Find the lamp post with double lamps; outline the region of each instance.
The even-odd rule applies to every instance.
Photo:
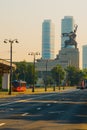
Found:
[[[27,54],[33,56],[34,60],[33,58],[33,85],[32,92],[36,91],[35,90],[35,65],[36,55],[40,55],[40,53],[38,52],[31,52]]]
[[[11,95],[11,90],[12,92],[11,88],[12,82],[12,47],[13,43],[18,43],[18,40],[16,39],[12,40],[10,39],[6,39],[5,38],[4,43],[10,43],[10,80],[9,93],[7,94]]]

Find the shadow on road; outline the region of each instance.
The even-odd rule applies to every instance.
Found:
[[[78,98],[78,93],[77,93],[70,95],[66,94],[68,93],[64,94],[60,94],[58,98],[53,99],[50,101],[48,97],[47,97],[43,99],[30,101],[29,103],[29,107],[28,105],[27,107],[25,102],[25,106],[22,107],[25,107],[26,105],[25,111],[27,110],[27,112],[24,116],[21,110],[20,112],[21,109],[19,104],[19,108],[15,108],[18,109],[19,109],[19,113],[15,111],[14,112],[12,111],[13,115],[6,118],[5,119],[11,120],[15,121],[16,120],[32,122],[45,121],[47,122],[48,121],[59,124],[67,124],[65,125],[70,124],[87,124],[87,98],[86,94],[87,96],[87,91],[84,91],[84,95],[83,92],[81,92],[79,97]],[[74,129],[77,130],[86,130],[84,129]],[[17,130],[15,129],[10,129],[13,130]],[[6,130],[8,130],[7,128]]]

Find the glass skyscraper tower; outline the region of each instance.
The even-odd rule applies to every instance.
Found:
[[[65,16],[61,21],[61,48],[64,48],[65,46],[65,45],[64,41],[69,39],[69,37],[67,36],[63,37],[62,34],[63,33],[69,33],[73,31],[74,31],[74,21],[73,16]],[[67,46],[70,47],[74,47],[72,46]]]
[[[54,48],[55,36],[55,32],[54,25],[51,20],[44,20],[42,24],[42,59],[54,59]]]
[[[83,69],[86,68],[87,68],[87,45],[83,45],[82,50],[82,63]]]

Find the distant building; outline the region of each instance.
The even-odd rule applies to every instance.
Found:
[[[65,45],[64,41],[66,40],[70,41],[69,36],[65,37],[62,37],[61,42],[62,40],[61,46],[61,50],[60,50],[58,55],[53,60],[54,44],[54,28],[52,28],[52,22],[49,20],[45,20],[43,23],[42,40],[42,58],[38,60],[37,61],[35,65],[36,69],[39,73],[38,72],[39,78],[45,79],[46,77],[46,75],[50,75],[51,70],[55,67],[55,66],[60,65],[64,68],[67,68],[68,65],[73,66],[77,68],[79,68],[79,50],[77,46],[75,48],[74,44],[69,44],[68,47],[65,47]],[[65,16],[63,20],[62,21],[62,33],[68,33],[73,32],[71,33],[75,32],[74,27],[74,22],[73,17],[69,16]],[[76,41],[77,45],[79,44]],[[75,38],[74,41],[75,43]],[[72,43],[72,40],[71,41]]]
[[[83,69],[86,68],[87,68],[87,45],[83,45],[82,50],[82,63]]]
[[[54,25],[51,20],[44,20],[44,22],[42,24],[42,59],[54,59],[54,46],[55,42],[54,44],[55,40],[55,34]]]
[[[39,71],[46,71],[46,69],[49,71],[51,71],[53,68],[54,67],[59,64],[60,65],[64,68],[65,68],[70,65],[75,67],[78,68],[79,68],[79,51],[77,47],[77,49],[71,48],[63,48],[63,49],[59,51],[59,55],[55,58],[57,59],[50,60],[46,59],[48,60],[39,59],[36,64],[36,69]]]
[[[65,40],[69,40],[69,37],[68,36],[62,37],[62,33],[69,33],[74,31],[74,21],[73,16],[65,16],[61,21],[61,48],[64,48],[65,46],[65,42],[64,44]],[[67,46],[71,48],[74,46]]]

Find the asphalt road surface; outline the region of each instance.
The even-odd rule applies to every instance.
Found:
[[[73,91],[60,92],[56,93],[57,92],[51,93],[38,94],[30,95],[21,95],[16,97],[2,98],[0,100],[0,129],[3,130],[87,130],[87,89],[81,90],[78,89]]]

